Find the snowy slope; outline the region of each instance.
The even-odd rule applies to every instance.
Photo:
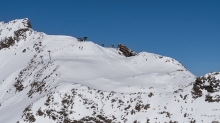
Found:
[[[216,73],[211,73],[204,76],[204,83],[195,84],[198,79],[179,62],[171,58],[151,53],[145,52],[138,53],[136,56],[126,57],[116,48],[108,48],[102,47],[90,41],[83,42],[79,42],[76,38],[68,36],[48,35],[34,31],[28,19],[19,19],[6,23],[0,23],[0,106],[0,122],[8,123],[20,121],[18,123],[27,122],[67,122],[126,122],[130,123],[137,122],[175,122],[173,121],[184,122],[194,121],[206,123],[219,120],[218,98],[219,92],[218,88],[219,86],[220,74]],[[215,91],[211,92],[209,86],[213,86]],[[215,76],[216,79],[208,79],[208,76]],[[209,101],[207,99],[211,100],[210,95],[214,101]]]

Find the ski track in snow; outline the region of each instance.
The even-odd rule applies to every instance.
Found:
[[[127,64],[123,61],[119,59],[115,58],[111,55],[109,54],[111,53],[107,54],[108,56],[115,60],[119,61],[121,64],[122,65],[126,66],[131,70],[135,72],[136,74],[140,74],[144,72],[140,72],[132,67],[132,66]]]
[[[101,55],[101,53],[96,49],[98,48],[93,48],[97,51],[96,52],[100,53],[99,54],[100,59],[101,59],[107,63],[110,69],[116,72],[121,74],[128,75],[128,74],[120,72],[115,70],[111,67],[111,63],[104,59]]]

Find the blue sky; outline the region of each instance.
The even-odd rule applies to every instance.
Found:
[[[0,21],[4,21],[7,22],[11,20],[23,18],[29,18],[32,24],[34,30],[56,35],[68,35],[76,37],[80,37],[87,36],[92,41],[98,44],[104,43],[107,47],[114,43],[115,47],[119,43],[123,43],[132,49],[137,52],[145,51],[171,57],[179,61],[195,75],[199,76],[212,71],[220,71],[220,0],[153,0],[61,0],[45,0],[34,1],[22,0],[18,1],[12,0],[8,1],[4,1],[1,1],[0,8]]]

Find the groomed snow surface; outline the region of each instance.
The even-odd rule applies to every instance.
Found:
[[[210,93],[202,89],[203,95],[198,98],[193,98],[191,93],[196,77],[190,72],[179,62],[171,58],[147,52],[142,52],[135,56],[131,57],[124,57],[117,48],[111,48],[103,47],[90,41],[83,42],[79,42],[76,38],[68,36],[48,35],[34,31],[28,25],[28,19],[20,19],[5,23],[0,23],[0,42],[6,38],[11,37],[16,42],[8,48],[0,48],[0,123],[13,123],[17,122],[21,123],[28,122],[42,123],[73,122],[111,122],[116,123],[121,122],[132,123],[134,122],[139,123],[173,122],[184,123],[188,122],[205,123],[210,123],[213,121],[220,121],[220,110],[218,101],[212,102],[205,101],[206,95]],[[21,29],[25,30],[20,35],[16,35],[14,32]],[[220,74],[214,73],[216,80],[220,80]],[[219,92],[215,92],[214,95],[219,95]]]

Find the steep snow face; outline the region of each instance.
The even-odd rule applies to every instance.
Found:
[[[209,102],[204,100],[207,98],[205,91],[197,88],[201,84],[195,84],[196,77],[190,72],[179,62],[171,58],[151,53],[145,52],[138,53],[136,56],[126,57],[118,49],[102,47],[90,41],[82,42],[73,37],[68,36],[48,35],[32,30],[28,19],[21,19],[12,21],[8,23],[0,23],[0,31],[1,29],[0,42],[0,122],[59,122],[132,122],[159,122],[182,121],[186,122],[193,121],[210,122],[219,117],[217,112],[213,113],[214,107],[209,109],[199,110],[205,105],[210,106]],[[213,117],[201,117],[201,115],[206,115],[206,111],[217,116]],[[211,105],[217,106],[219,101],[214,101]],[[219,80],[219,76],[216,76],[216,80]],[[198,98],[193,98],[198,94]],[[204,92],[202,96],[200,91]]]
[[[119,54],[119,50],[112,48],[105,48],[91,42],[78,42],[75,38],[64,36],[45,36],[43,40],[42,39],[42,44],[45,45],[44,52],[38,53],[43,56],[43,61],[50,59],[47,51],[51,50],[50,54],[51,60],[56,64],[60,66],[57,72],[61,74],[60,83],[64,81],[70,84],[75,83],[81,84],[95,89],[106,91],[113,91],[123,93],[146,92],[157,92],[155,91],[173,92],[178,86],[186,84],[195,80],[195,76],[192,74],[177,61],[171,58],[145,52],[141,53],[136,56],[132,57],[125,57]]]
[[[43,33],[39,33],[34,31],[29,27],[31,27],[30,23],[28,19],[17,19],[19,20],[14,20],[7,23],[1,23],[0,28],[0,70],[1,68],[0,75],[0,83],[9,76],[13,74],[13,72],[15,72],[23,68],[33,57],[35,53],[40,51],[39,46],[35,46],[41,41],[45,34]]]

